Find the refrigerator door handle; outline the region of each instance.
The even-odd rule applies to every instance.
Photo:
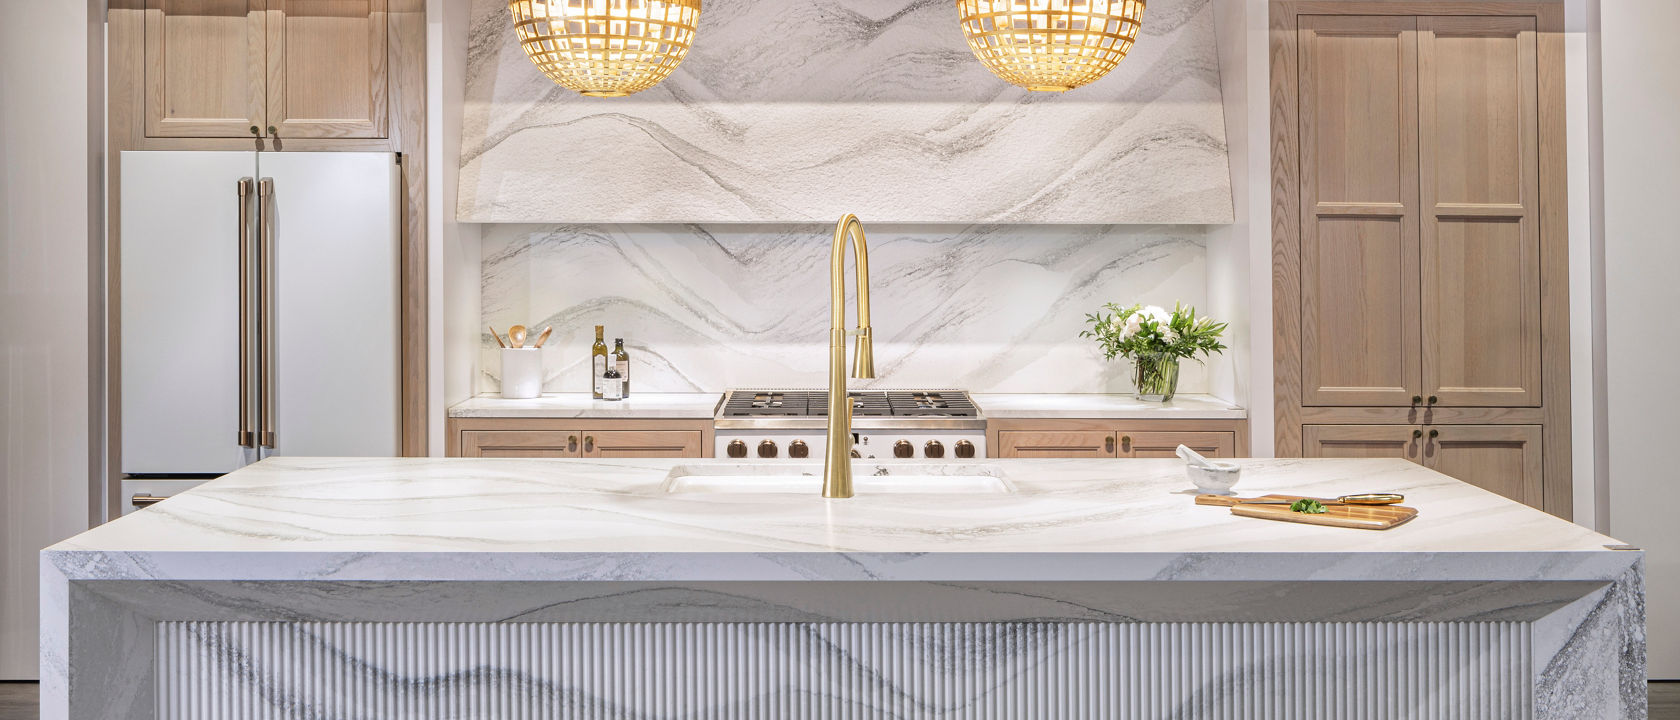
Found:
[[[272,178],[262,178],[259,183],[259,240],[257,280],[258,284],[257,308],[260,408],[259,443],[262,447],[271,449],[276,446],[276,414],[273,376],[275,360],[274,335],[274,288],[273,207],[275,196]]]
[[[252,305],[250,288],[252,255],[250,231],[251,226],[250,205],[253,199],[253,178],[244,176],[237,183],[238,207],[238,249],[239,267],[238,290],[238,329],[239,419],[238,442],[241,447],[256,448],[256,434],[254,423],[250,357],[254,343],[251,332],[250,323]]]

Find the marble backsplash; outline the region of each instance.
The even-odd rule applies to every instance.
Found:
[[[482,305],[485,325],[504,331],[511,324],[555,328],[545,348],[546,392],[585,391],[590,387],[588,360],[594,324],[605,324],[609,338],[624,337],[633,359],[633,389],[643,391],[719,391],[735,387],[817,387],[826,382],[829,305],[828,266],[832,225],[507,225],[483,226]],[[1205,304],[1205,229],[1199,226],[1021,225],[907,225],[867,224],[871,264],[872,321],[876,346],[877,387],[958,387],[979,392],[1124,392],[1130,390],[1129,363],[1104,361],[1093,342],[1078,337],[1086,314],[1104,303]],[[497,392],[499,368],[496,342],[483,329],[478,390]],[[1180,391],[1205,391],[1209,383],[1201,365],[1185,364]]]
[[[1208,224],[1232,222],[1230,177],[1211,0],[1150,0],[1138,38],[1128,57],[1109,76],[1065,94],[1031,93],[993,77],[970,52],[951,0],[706,0],[692,51],[672,76],[656,87],[626,98],[587,98],[557,86],[533,67],[518,46],[505,0],[473,0],[466,78],[457,217],[466,222],[615,223],[830,222],[848,211],[875,222],[1002,223]]]

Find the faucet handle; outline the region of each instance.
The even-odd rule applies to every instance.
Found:
[[[858,336],[856,345],[852,378],[869,379],[875,377],[871,328],[864,326],[853,332]]]

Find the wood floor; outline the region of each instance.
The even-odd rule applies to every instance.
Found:
[[[37,703],[38,686],[33,683],[0,682],[0,720],[38,720]],[[1650,684],[1650,720],[1680,720],[1680,682],[1657,682]]]

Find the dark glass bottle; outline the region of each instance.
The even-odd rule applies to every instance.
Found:
[[[614,366],[621,379],[622,387],[622,397],[628,398],[630,394],[630,377],[629,356],[624,347],[624,338],[616,338],[613,352]]]

